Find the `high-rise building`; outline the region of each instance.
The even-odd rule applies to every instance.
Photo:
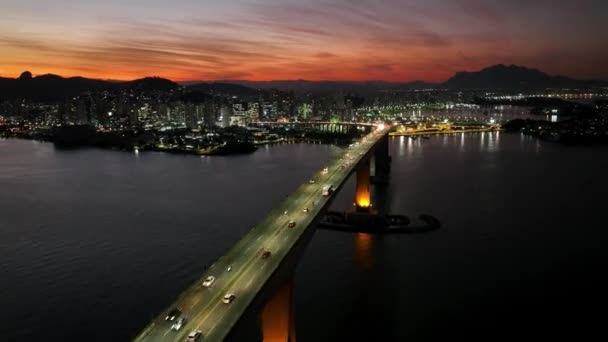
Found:
[[[85,125],[97,125],[97,120],[96,116],[95,103],[90,93],[85,93],[78,97],[77,102],[77,115],[78,117],[75,121],[76,124]]]
[[[229,127],[231,122],[231,118],[233,114],[232,111],[232,107],[227,105],[222,105],[220,112],[220,114],[221,126],[224,128]]]
[[[253,102],[248,104],[248,108],[247,113],[248,121],[249,123],[259,121],[260,115],[260,103],[256,102]]]
[[[200,116],[199,115],[199,109],[197,105],[196,104],[188,103],[189,104],[185,104],[184,108],[185,112],[185,123],[187,128],[192,129],[199,127]]]
[[[310,104],[306,103],[303,103],[298,106],[298,117],[303,120],[305,120],[309,118],[311,116],[312,112],[312,108]]]
[[[167,104],[165,103],[161,103],[157,105],[156,112],[156,116],[155,120],[159,123],[163,124],[169,121],[169,109]]]
[[[233,114],[230,119],[230,126],[240,126],[242,127],[247,126],[248,123],[248,119],[246,115],[238,114]]]
[[[345,117],[343,121],[350,121],[354,120],[355,117],[354,112],[353,103],[352,99],[348,98],[346,99],[345,110]]]
[[[217,124],[216,111],[215,101],[212,99],[207,101],[204,105],[204,124],[210,127],[216,126]]]
[[[237,102],[232,105],[232,116],[230,122],[230,126],[246,126],[248,122],[248,104],[244,102]]]
[[[340,121],[344,121],[346,116],[345,111],[346,113],[345,100],[344,93],[340,92],[335,96],[335,107],[336,109],[335,114]]]

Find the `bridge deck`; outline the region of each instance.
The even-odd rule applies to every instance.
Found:
[[[184,341],[189,333],[194,330],[202,330],[205,341],[220,341],[225,338],[267,281],[278,267],[283,259],[318,215],[322,213],[324,206],[330,198],[322,196],[322,187],[329,184],[336,188],[348,179],[349,175],[380,138],[388,133],[388,129],[380,129],[362,138],[358,145],[354,146],[342,155],[328,164],[329,172],[324,175],[320,172],[314,174],[315,183],[311,184],[307,181],[285,200],[271,211],[264,219],[247,233],[232,247],[168,308],[164,310],[134,341]],[[170,330],[172,322],[164,321],[168,311],[178,306],[188,321],[178,332]],[[211,287],[207,288],[202,286],[203,279],[211,275],[216,278]],[[237,296],[232,303],[226,304],[221,301],[226,293],[232,293]],[[266,259],[262,258],[263,249],[271,250],[272,255]],[[295,227],[287,227],[290,220],[297,222]],[[344,157],[345,153],[350,153],[351,161]],[[341,169],[342,164],[347,164],[347,168]],[[309,212],[304,212],[303,208],[309,208]],[[231,271],[227,270],[228,266],[232,267]]]

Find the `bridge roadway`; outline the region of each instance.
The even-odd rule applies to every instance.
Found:
[[[327,197],[322,196],[322,187],[331,184],[335,189],[347,180],[358,164],[381,137],[388,133],[388,129],[381,126],[376,131],[364,136],[361,140],[327,165],[329,169],[327,175],[320,171],[314,174],[315,183],[311,184],[308,180],[276,207],[221,257],[189,288],[183,293],[136,337],[134,341],[185,341],[188,334],[195,330],[201,330],[204,337],[201,341],[222,341],[228,334],[260,290],[293,246],[334,194]],[[165,320],[168,311],[176,307],[180,308],[187,322],[179,331],[170,330],[173,323]],[[234,293],[236,297],[231,304],[224,304],[222,300],[226,293]],[[216,278],[210,288],[202,287],[203,280],[211,275]],[[262,255],[264,248],[272,252],[271,256],[264,259]],[[287,227],[290,220],[297,222],[295,227]],[[345,169],[340,167],[346,163]],[[303,212],[306,207],[309,211]],[[229,272],[228,265],[232,268]]]

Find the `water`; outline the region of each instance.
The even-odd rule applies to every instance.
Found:
[[[608,149],[563,147],[516,135],[488,134],[433,137],[429,140],[396,138],[390,143],[393,160],[390,188],[374,194],[376,206],[386,202],[392,213],[432,213],[443,221],[442,230],[424,235],[374,237],[322,231],[316,234],[298,268],[296,278],[297,333],[300,341],[364,340],[369,341],[436,340],[447,336],[487,339],[563,336],[570,334],[580,339],[600,331],[603,321],[591,312],[605,304],[603,273],[608,259],[605,201],[607,191]],[[87,340],[96,341],[128,340],[198,276],[204,266],[214,260],[280,200],[340,149],[331,146],[295,144],[266,147],[249,156],[204,158],[157,153],[134,154],[96,149],[56,150],[50,144],[16,140],[0,141],[0,305],[0,341],[28,340],[42,336],[49,341]],[[355,182],[351,179],[335,200],[334,209],[351,209]]]

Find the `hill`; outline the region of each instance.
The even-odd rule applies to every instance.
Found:
[[[178,89],[180,86],[176,83],[170,80],[164,78],[156,77],[146,77],[144,78],[135,80],[122,83],[119,84],[120,86],[131,89],[137,91],[145,92],[154,91],[163,91],[165,92]]]
[[[490,89],[523,90],[552,88],[575,87],[592,87],[608,85],[608,82],[591,80],[578,80],[562,76],[551,76],[541,71],[520,66],[511,65],[509,66],[499,64],[474,72],[458,72],[452,77],[445,82],[442,86],[451,89]]]
[[[44,101],[51,102],[60,100],[70,96],[75,96],[85,91],[108,89],[113,87],[116,83],[79,77],[64,78],[53,74],[48,74],[35,77],[31,77],[31,73],[25,71],[18,79],[4,78],[0,78],[0,99],[23,98],[39,101]]]
[[[155,90],[164,91],[174,90],[180,87],[178,84],[169,80],[157,77],[148,77],[136,80],[125,82],[119,82],[91,79],[80,77],[74,77],[66,78],[52,74],[41,75],[33,78],[30,72],[25,71],[20,77],[15,79],[9,78],[0,78],[0,100],[20,98],[29,99],[34,101],[51,102],[55,102],[60,101],[66,98],[76,96],[84,92],[91,91],[125,89],[131,89],[135,91],[151,91]]]
[[[234,96],[245,99],[259,97],[261,90],[278,89],[284,91],[291,91],[300,96],[309,95],[333,95],[339,92],[367,97],[373,97],[389,92],[396,92],[425,89],[449,89],[456,90],[477,89],[517,91],[536,90],[551,88],[579,88],[608,87],[608,81],[586,80],[578,80],[562,76],[552,76],[538,70],[520,66],[499,64],[474,72],[460,71],[443,83],[437,84],[419,81],[398,83],[379,81],[324,81],[290,80],[262,81],[232,80],[209,82],[201,82],[193,81],[184,83],[186,89],[195,93],[190,100],[201,101],[205,98],[201,93],[217,96]],[[179,89],[181,86],[170,80],[157,77],[149,77],[126,82],[90,79],[81,77],[66,78],[51,74],[34,77],[29,72],[25,72],[18,78],[0,78],[0,100],[6,99],[23,98],[37,101],[56,102],[71,96],[76,96],[86,91],[128,89],[144,92],[156,91],[169,92]]]

